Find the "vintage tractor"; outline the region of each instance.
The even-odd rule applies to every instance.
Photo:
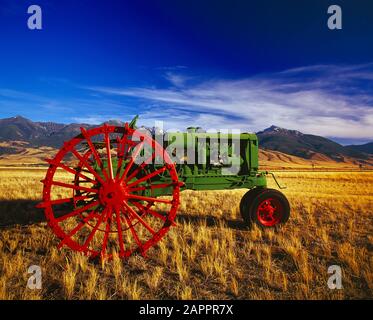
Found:
[[[127,257],[134,253],[143,254],[165,236],[171,226],[175,225],[175,218],[179,204],[180,192],[187,189],[196,190],[216,190],[245,188],[250,189],[243,197],[240,204],[240,211],[244,222],[248,225],[254,223],[263,228],[274,228],[288,221],[290,209],[288,201],[282,193],[276,190],[267,188],[266,172],[258,172],[258,140],[256,135],[251,133],[208,133],[192,128],[185,132],[166,133],[136,129],[136,118],[123,126],[105,125],[87,130],[81,127],[81,134],[65,143],[53,159],[47,160],[49,167],[44,180],[43,199],[38,207],[43,208],[49,225],[60,239],[59,248],[64,245],[92,257],[111,258],[114,253],[122,257]],[[221,149],[224,141],[226,147]]]

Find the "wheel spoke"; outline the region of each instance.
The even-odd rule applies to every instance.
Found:
[[[57,218],[56,219],[57,222],[60,222],[67,219],[68,218],[75,216],[93,207],[98,205],[99,203],[99,201],[95,201],[85,206],[72,211],[68,213],[67,214]]]
[[[123,241],[122,228],[120,218],[120,210],[121,209],[117,208],[115,210],[117,226],[118,236],[120,251],[120,255],[123,255],[125,251],[124,250],[124,245]]]
[[[120,174],[120,171],[122,166],[124,155],[128,153],[129,148],[129,144],[127,138],[127,134],[123,134],[123,136],[121,140],[118,136],[117,155],[118,160],[116,174],[115,178],[118,179]]]
[[[163,167],[139,179],[130,184],[128,184],[128,187],[131,187],[138,184],[142,182],[150,179],[155,176],[159,175],[159,174],[164,172],[167,168],[166,166]]]
[[[74,185],[61,182],[57,181],[52,181],[51,184],[54,185],[58,186],[72,189],[77,190],[82,190],[90,192],[98,193],[98,190],[81,186],[77,185]]]
[[[143,144],[143,142],[141,142],[137,145],[137,149],[134,149],[134,151],[129,162],[126,167],[124,172],[121,177],[119,181],[122,182],[124,182],[123,181],[127,175],[134,162],[134,161],[140,152]]]
[[[123,202],[123,203],[126,208],[141,224],[153,235],[157,234],[156,233],[140,216],[136,213],[136,211],[125,202]]]
[[[105,183],[103,179],[101,177],[91,166],[84,157],[83,157],[74,149],[71,150],[71,151],[75,156],[76,157],[83,163],[90,172],[92,174],[93,174],[100,183],[103,184]]]
[[[130,176],[127,177],[125,181],[129,181],[136,176],[139,172],[145,168],[145,166],[149,164],[149,162],[153,161],[156,155],[155,152],[154,152],[151,157],[150,157],[146,160],[138,167],[132,172]]]
[[[137,245],[141,252],[143,252],[143,249],[142,244],[135,230],[130,218],[125,214],[124,215],[125,219],[135,241]]]
[[[92,142],[89,135],[88,135],[87,131],[83,128],[81,128],[81,131],[83,135],[87,141],[88,144],[90,148],[93,153],[94,157],[96,160],[104,175],[106,179],[107,181],[108,179],[108,178],[107,174],[103,168],[103,165],[99,155],[96,148],[95,147]]]
[[[104,237],[102,245],[101,254],[103,256],[105,256],[107,245],[109,235],[110,231],[112,215],[112,210],[110,207],[108,210],[108,213],[106,221],[106,225]]]
[[[105,215],[106,215],[106,209],[104,209],[101,213],[99,217],[97,222],[92,231],[89,235],[85,242],[84,241],[83,249],[87,249],[92,240],[101,224],[103,220]]]
[[[140,210],[144,212],[144,213],[148,213],[156,217],[161,219],[162,221],[166,221],[167,219],[168,218],[159,213],[149,208],[147,208],[140,203],[138,202],[130,202],[134,205]]]
[[[67,240],[69,238],[73,237],[88,221],[94,218],[96,213],[93,211],[85,218],[73,229],[67,234],[67,237],[66,237],[59,243],[58,248],[61,248]]]
[[[132,199],[142,200],[150,202],[157,202],[162,203],[171,204],[174,202],[171,200],[166,199],[162,199],[156,198],[143,196],[132,194],[131,194],[127,196],[129,197],[127,198]]]
[[[103,220],[104,216],[105,213],[106,215],[106,210],[103,210],[100,215],[97,222],[92,231],[89,235],[84,244],[82,248],[84,249],[84,250],[88,248],[88,246],[92,240],[97,231]]]
[[[37,206],[42,208],[45,207],[49,205],[54,205],[66,203],[82,200],[88,199],[90,197],[86,196],[77,196],[79,197],[70,198],[66,198],[54,200],[51,200],[47,202],[42,202],[42,203]]]
[[[106,150],[107,154],[108,166],[109,176],[112,181],[113,178],[113,170],[111,154],[110,142],[109,135],[109,134],[106,130],[105,134],[105,138]],[[103,168],[102,170],[104,170]]]
[[[94,184],[97,182],[79,172],[74,169],[67,166],[61,163],[60,162],[57,166],[67,171],[68,172],[73,174],[82,178],[88,182],[90,182]]]
[[[142,191],[152,189],[165,188],[170,187],[176,185],[173,183],[165,183],[161,184],[153,184],[153,185],[137,187],[131,188],[130,189],[131,192],[140,191]]]

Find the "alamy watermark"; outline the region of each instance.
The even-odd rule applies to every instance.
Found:
[[[327,25],[330,30],[338,30],[342,29],[342,10],[340,6],[336,5],[332,5],[328,7],[327,13],[330,14],[330,15],[327,21]]]
[[[241,153],[247,150],[252,142],[247,136],[244,140],[240,129],[223,129],[217,130],[212,128],[205,130],[198,128],[189,128],[185,131],[172,130],[163,131],[163,121],[157,121],[156,126],[151,129],[147,128],[140,128],[135,130],[131,138],[139,144],[138,149],[134,158],[134,162],[139,165],[144,164],[163,164],[167,160],[158,152],[158,156],[152,157],[156,148],[148,143],[141,143],[142,137],[148,136],[146,140],[154,139],[160,147],[161,152],[165,151],[171,160],[167,161],[175,164],[192,165],[196,164],[209,167],[221,168],[222,175],[236,175],[241,170],[242,160],[246,157]]]
[[[328,274],[332,274],[331,275],[328,279],[327,284],[329,288],[329,289],[333,290],[338,289],[342,289],[342,270],[340,266],[336,265],[332,265],[328,267]]]
[[[41,30],[42,28],[42,10],[40,6],[38,5],[32,5],[28,7],[27,12],[27,13],[31,15],[29,16],[27,21],[27,25],[30,30]]]
[[[42,274],[41,267],[37,265],[32,265],[27,269],[27,273],[29,274],[33,274],[28,278],[27,284],[27,288],[34,290],[38,289],[39,291],[42,287]]]

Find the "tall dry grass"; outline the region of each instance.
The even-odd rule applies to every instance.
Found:
[[[238,211],[239,201],[246,190],[201,192],[187,191],[182,194],[177,223],[159,245],[148,252],[147,259],[137,255],[124,262],[116,257],[110,262],[95,263],[68,249],[56,250],[58,241],[44,222],[30,224],[39,213],[32,207],[40,197],[42,184],[37,182],[43,177],[44,170],[8,170],[0,170],[0,224],[12,225],[0,229],[0,299],[227,299],[352,299],[373,297],[373,204],[373,173],[368,172],[360,173],[282,172],[278,173],[279,180],[288,187],[284,192],[291,203],[292,209],[290,221],[278,231],[260,229],[255,227],[249,230],[242,225]],[[42,290],[33,290],[26,288],[28,276],[27,270],[30,265],[39,265],[42,269]],[[327,285],[329,266],[335,264],[342,267],[342,290],[330,290]],[[269,178],[270,186],[275,186]]]

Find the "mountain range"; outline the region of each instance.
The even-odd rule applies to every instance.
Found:
[[[326,156],[338,162],[344,161],[345,157],[360,159],[368,159],[373,152],[373,143],[363,145],[349,146],[344,146],[332,140],[319,136],[304,133],[294,130],[290,130],[278,127],[274,125],[266,129],[257,133],[260,148],[277,151],[307,159],[311,159],[320,155]]]
[[[350,145],[346,147],[348,148],[359,152],[363,152],[369,154],[373,154],[373,142],[370,142],[365,144],[359,145]]]
[[[257,133],[260,148],[264,151],[274,151],[277,157],[279,153],[290,155],[303,159],[339,162],[349,162],[357,160],[363,163],[373,158],[373,142],[362,145],[343,146],[327,138],[278,127],[274,125],[266,129]],[[21,116],[11,117],[13,118],[0,119],[0,143],[0,156],[20,152],[21,148],[60,148],[64,141],[68,140],[80,133],[80,127],[90,128],[92,125],[84,123],[63,124],[51,122],[34,122]],[[123,125],[123,122],[116,120],[111,120],[105,123],[119,125]]]

